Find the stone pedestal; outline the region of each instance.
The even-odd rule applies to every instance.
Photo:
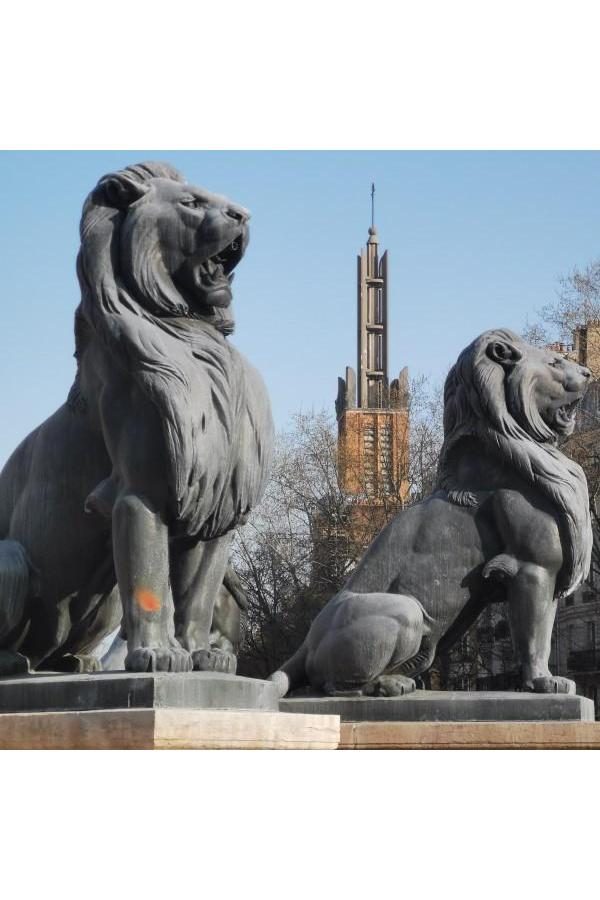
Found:
[[[523,750],[600,749],[600,722],[526,722],[522,721],[498,722],[350,722],[342,723],[339,750],[402,750],[469,750],[506,749]]]
[[[392,698],[378,697],[297,697],[281,700],[279,706],[281,711],[308,714],[321,713],[339,715],[342,722],[420,722],[425,723],[448,722],[594,722],[594,703],[587,698],[564,694],[543,694],[508,692],[473,692],[417,691],[405,696]]]
[[[594,708],[591,700],[573,695],[551,695],[503,692],[449,692],[417,691],[409,695],[395,698],[372,697],[296,697],[280,701],[280,709],[290,714],[339,714],[341,721],[340,749],[600,749],[600,723],[594,722]]]
[[[0,749],[336,749],[339,744],[339,716],[279,712],[275,687],[271,682],[211,672],[177,673],[138,673],[116,672],[85,675],[51,674],[9,678],[0,681]]]
[[[47,712],[0,714],[0,749],[78,749],[121,750],[134,749],[337,749],[340,735],[339,717],[332,716],[287,714],[275,712],[244,710],[139,708],[102,711]]]
[[[121,671],[80,675],[40,674],[0,679],[0,713],[15,712],[129,709],[135,708],[244,709],[278,711],[278,697],[273,683],[257,679],[211,672],[167,673],[133,673]]]

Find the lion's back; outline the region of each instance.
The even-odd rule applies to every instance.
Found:
[[[422,501],[398,513],[375,540],[344,587],[357,592],[387,591],[416,597],[430,617],[438,623],[448,624],[464,606],[476,584],[476,577],[488,557],[499,552],[488,498],[481,508],[455,505],[444,491],[439,491]]]

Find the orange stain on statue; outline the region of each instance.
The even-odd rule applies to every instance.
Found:
[[[160,610],[161,606],[160,600],[154,592],[146,588],[137,588],[134,592],[134,596],[137,603],[141,609],[147,612],[156,612]]]

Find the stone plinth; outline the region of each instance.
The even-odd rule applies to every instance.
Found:
[[[594,722],[594,709],[592,700],[575,695],[504,692],[469,692],[417,691],[408,695],[394,698],[376,697],[298,697],[281,700],[279,705],[280,711],[310,714],[321,713],[339,715],[342,722],[416,722],[425,723],[448,722],[568,722],[577,721]]]
[[[139,708],[103,711],[47,712],[0,714],[0,749],[138,749],[337,749],[340,735],[339,718],[335,716],[296,715],[267,711]]]
[[[342,723],[339,749],[346,750],[368,749],[373,750],[465,750],[508,749],[523,750],[600,749],[600,723],[596,722],[382,722],[352,722]]]
[[[277,712],[278,700],[274,684],[267,681],[213,672],[155,673],[108,672],[85,675],[37,674],[0,680],[0,713],[134,709],[248,709]]]
[[[142,673],[115,672],[85,675],[37,674],[0,680],[0,749],[337,749],[340,721],[337,715],[302,715],[279,712],[275,684],[266,681],[211,672],[171,673]]]

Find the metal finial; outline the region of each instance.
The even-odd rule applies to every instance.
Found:
[[[372,214],[372,218],[371,227],[374,228],[374,202],[375,190],[375,186],[374,182],[372,182],[371,191],[371,200]]]

